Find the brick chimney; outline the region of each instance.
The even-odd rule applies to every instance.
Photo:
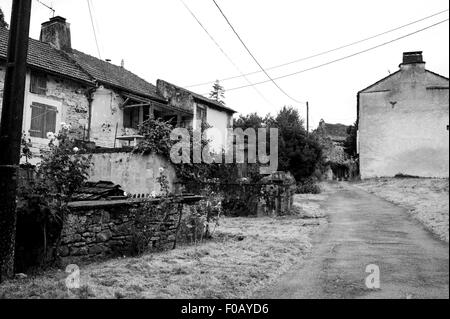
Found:
[[[65,18],[58,16],[49,19],[49,21],[42,23],[40,38],[40,41],[52,44],[58,49],[70,53],[72,50],[71,45],[71,41],[70,24],[66,22]]]
[[[404,68],[415,67],[425,68],[425,63],[423,59],[422,51],[414,51],[412,52],[404,52],[403,55],[403,61],[401,65],[400,63],[400,68]]]

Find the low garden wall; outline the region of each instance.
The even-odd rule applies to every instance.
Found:
[[[75,263],[95,258],[133,255],[145,251],[171,249],[176,245],[176,236],[183,207],[199,201],[201,197],[192,196],[174,201],[162,211],[151,209],[152,205],[155,209],[160,203],[159,199],[135,200],[105,201],[75,202],[69,204],[70,211],[63,226],[61,241],[58,251],[59,258],[63,264]]]

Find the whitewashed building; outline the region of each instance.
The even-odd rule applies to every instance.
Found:
[[[414,176],[448,178],[449,174],[449,79],[426,69],[421,52],[407,52],[403,54],[403,60],[398,71],[368,87],[358,93],[358,150],[360,158],[360,170],[362,178],[389,177],[401,174]]]

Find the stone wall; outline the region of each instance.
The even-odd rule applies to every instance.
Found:
[[[28,70],[26,79],[25,96],[24,101],[23,130],[28,136],[31,123],[31,106],[33,102],[41,103],[55,107],[58,112],[56,117],[57,131],[59,131],[61,122],[64,122],[72,126],[71,134],[74,138],[81,139],[87,135],[89,116],[89,104],[87,96],[88,87],[74,81],[50,75],[47,76],[47,90],[45,94],[34,94],[30,92],[30,83],[31,79],[30,72]],[[30,149],[35,156],[31,163],[36,164],[39,160],[40,151],[48,147],[49,140],[42,138],[37,138],[33,137],[31,139],[33,147]],[[0,63],[0,120],[3,98],[3,92],[5,73],[5,65]]]
[[[181,108],[186,110],[195,112],[194,107],[194,100],[191,93],[184,89],[159,79],[158,78],[157,85],[158,93],[162,95],[166,99],[168,100],[170,105]]]
[[[124,200],[120,201],[102,201],[70,203],[70,210],[62,232],[61,244],[58,254],[63,264],[74,263],[95,258],[133,255],[142,250],[154,250],[171,249],[174,245],[179,217],[179,204],[175,203],[171,205],[163,219],[151,210],[141,209],[146,204],[141,200]],[[158,205],[158,200],[152,200],[152,205]]]

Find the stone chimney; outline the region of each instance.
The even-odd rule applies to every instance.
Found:
[[[415,51],[413,52],[404,52],[403,55],[403,61],[401,65],[400,63],[400,68],[404,68],[415,67],[419,66],[421,68],[425,68],[425,63],[423,59],[422,51]]]
[[[58,49],[70,53],[72,50],[71,45],[71,41],[70,24],[66,22],[65,18],[58,16],[49,19],[49,21],[42,23],[40,38],[40,41],[52,44]]]

